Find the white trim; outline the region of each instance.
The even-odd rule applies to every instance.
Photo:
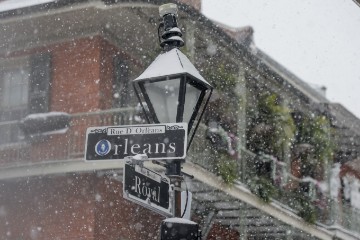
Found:
[[[90,172],[98,170],[120,169],[118,170],[124,169],[125,162],[124,160],[112,161],[97,161],[87,162],[82,158],[76,158],[78,159],[64,160],[56,160],[45,162],[31,163],[20,165],[0,168],[0,180],[4,180],[8,179],[29,177],[36,176],[42,176],[56,174],[72,173],[81,172]],[[164,169],[159,166],[152,164],[150,160],[146,162],[144,162],[144,166],[157,170]]]
[[[109,161],[103,162],[99,162],[87,163],[82,159],[72,159],[74,160],[57,161],[43,162],[28,164],[17,166],[5,168],[0,168],[0,180],[35,176],[39,176],[55,174],[63,173],[76,172],[85,172],[97,170],[112,169],[122,169],[125,163],[118,161],[111,162]]]
[[[1,23],[4,23],[20,21],[24,20],[31,19],[43,16],[49,16],[54,15],[59,13],[70,12],[77,10],[82,10],[86,9],[88,12],[89,8],[107,10],[107,9],[122,8],[158,8],[159,6],[154,4],[148,3],[119,3],[111,5],[107,5],[103,2],[99,1],[92,1],[94,2],[81,3],[77,3],[66,6],[59,8],[51,8],[48,10],[36,12],[29,14],[21,15],[13,17],[9,17],[1,20]],[[0,11],[1,12],[6,12],[4,11]]]
[[[29,0],[25,1],[13,0],[8,0],[0,3],[0,12],[4,12],[14,10],[23,8],[30,7],[47,3],[53,2],[56,0]]]

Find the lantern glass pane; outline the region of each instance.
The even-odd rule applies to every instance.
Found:
[[[176,122],[179,94],[180,82],[180,78],[175,79],[167,80],[156,82],[148,82],[144,83],[144,85],[146,92],[153,107],[156,115],[160,123],[169,123]]]
[[[186,89],[185,103],[184,108],[183,121],[189,123],[190,121],[190,119],[195,109],[197,103],[199,99],[200,93],[201,95],[201,90],[189,84],[187,84]]]

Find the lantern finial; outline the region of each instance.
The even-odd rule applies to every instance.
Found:
[[[178,48],[184,46],[184,42],[182,38],[182,33],[177,24],[177,5],[172,3],[168,3],[170,4],[164,4],[159,7],[159,13],[161,18],[162,16],[162,21],[159,26],[158,30],[160,46],[166,51],[168,51],[174,48]],[[159,32],[162,31],[162,33]]]

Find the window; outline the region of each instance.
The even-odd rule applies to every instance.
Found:
[[[2,109],[11,108],[9,109],[18,108],[22,108],[27,107],[28,97],[28,85],[29,79],[28,80],[29,72],[26,66],[21,66],[19,67],[5,70],[2,75],[2,83],[3,83],[1,88],[2,92],[2,97],[1,101]]]
[[[18,121],[25,117],[27,114],[43,112],[48,112],[48,108],[50,72],[50,54],[46,53],[42,53],[26,57],[0,60],[0,141],[0,145],[4,144],[17,142],[24,138],[23,134],[18,126]]]
[[[17,121],[26,115],[28,105],[29,83],[30,68],[29,68],[28,59],[21,58],[23,59],[16,59],[1,61],[0,72],[0,144],[15,142],[19,140],[22,136],[20,129],[17,126]]]

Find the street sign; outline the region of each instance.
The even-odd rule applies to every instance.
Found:
[[[123,197],[127,199],[166,216],[173,216],[171,209],[172,207],[170,193],[172,190],[170,186],[170,182],[168,178],[161,175],[151,170],[144,167],[140,167],[139,165],[134,165],[127,163],[125,163],[123,178]]]
[[[93,127],[88,128],[86,133],[85,160],[89,161],[96,160],[122,160],[126,157],[141,154],[146,154],[150,160],[153,159],[159,160],[164,159],[185,159],[186,155],[187,141],[187,123],[166,123],[164,124],[130,125],[122,126],[115,126]]]

